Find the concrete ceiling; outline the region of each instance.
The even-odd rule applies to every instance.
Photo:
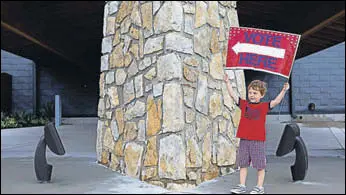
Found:
[[[5,50],[30,59],[43,66],[64,66],[77,71],[81,70],[89,74],[98,77],[100,68],[101,44],[103,36],[103,21],[104,1],[32,1],[28,2],[24,1],[1,1],[1,49]],[[302,35],[296,59],[303,57],[345,41],[345,1],[339,1],[237,1],[237,8],[240,26],[247,27],[262,28],[266,29],[300,34]]]

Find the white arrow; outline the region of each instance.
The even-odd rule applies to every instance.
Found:
[[[285,54],[285,49],[278,48],[266,46],[259,45],[247,43],[241,43],[237,42],[232,48],[237,55],[240,52],[253,53],[261,55],[265,55],[277,58],[284,58]]]

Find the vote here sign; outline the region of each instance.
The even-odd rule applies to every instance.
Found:
[[[228,49],[226,65],[226,69],[250,69],[267,72],[289,78],[292,66],[294,61],[300,38],[300,35],[288,33],[259,29],[243,27],[231,27],[229,34]]]

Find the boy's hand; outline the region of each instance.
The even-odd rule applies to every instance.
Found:
[[[290,88],[288,87],[290,87],[288,82],[286,82],[285,84],[284,82],[283,90],[286,91]]]
[[[224,80],[226,83],[229,82],[229,78],[227,73],[225,73],[224,76]]]

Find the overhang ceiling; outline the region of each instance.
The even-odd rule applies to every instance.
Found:
[[[260,28],[285,32],[300,34],[301,37],[296,57],[298,59],[327,48],[345,41],[345,1],[237,1],[237,9],[240,26]]]
[[[101,43],[103,36],[103,21],[104,1],[1,1],[1,49],[5,50],[30,59],[41,65],[52,66],[66,66],[95,75],[99,74],[100,67]],[[262,28],[272,30],[294,33],[302,35],[297,54],[296,59],[303,57],[345,41],[345,1],[237,1],[237,7],[239,22],[240,26],[247,27]]]
[[[43,66],[65,66],[71,68],[75,68],[94,75],[99,74],[100,68],[100,58],[103,24],[103,14],[105,2],[101,1],[1,1],[1,49],[5,50],[30,59]]]

